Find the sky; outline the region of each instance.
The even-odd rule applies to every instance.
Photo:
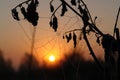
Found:
[[[16,21],[12,18],[11,11],[14,7],[22,2],[26,1],[24,0],[1,0],[0,3],[0,49],[4,52],[5,58],[9,58],[13,60],[13,65],[17,67],[20,62],[20,60],[24,55],[24,53],[29,52],[30,52],[30,45],[31,47],[30,40],[28,39],[31,38],[32,28],[33,28],[31,24],[25,20],[17,21]],[[81,24],[77,22],[77,26],[76,24],[74,24],[78,17],[74,17],[77,16],[72,12],[68,12],[71,14],[66,14],[66,16],[61,18],[59,15],[60,13],[60,9],[57,13],[57,17],[59,18],[59,25],[58,32],[56,33],[49,27],[49,23],[51,12],[50,14],[49,5],[49,1],[51,0],[39,0],[39,6],[37,10],[39,13],[40,19],[39,17],[39,22],[37,28],[35,44],[36,49],[35,51],[36,55],[40,57],[40,58],[46,55],[47,53],[64,53],[64,51],[68,51],[71,49],[73,49],[73,45],[69,44],[66,44],[65,40],[63,40],[61,35],[66,31],[70,29],[73,29],[78,28],[78,25]],[[98,18],[96,22],[96,23],[99,29],[105,33],[108,33],[113,34],[113,29],[117,13],[117,11],[120,5],[120,0],[84,0],[84,1],[87,5],[88,9],[89,9],[93,19],[96,15]],[[81,42],[81,45],[80,44],[78,45],[83,47],[80,48],[81,51],[82,49],[84,53],[87,49],[85,48],[85,44]],[[61,2],[58,0],[55,1],[54,4],[56,7]],[[95,47],[97,46],[95,45],[94,42],[92,43],[94,46],[93,46],[97,51],[98,53],[101,52],[100,50]],[[120,25],[120,19],[118,22],[118,28]],[[29,36],[29,38],[28,38],[25,33]],[[69,3],[69,0],[65,0],[68,1]],[[62,55],[60,54],[57,56]],[[65,26],[65,30],[64,28]],[[99,55],[101,55],[100,53]],[[74,18],[71,18],[72,17]]]

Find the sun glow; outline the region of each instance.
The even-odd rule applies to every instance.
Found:
[[[56,50],[54,50],[52,51],[43,57],[42,56],[42,61],[43,65],[41,66],[49,68],[54,68],[59,67],[62,63],[64,59],[64,58],[63,54],[61,54]]]
[[[49,57],[49,61],[52,62],[54,62],[56,60],[54,55],[50,55]]]
[[[44,49],[44,47],[38,50],[38,53],[41,53],[35,56],[39,57],[38,58],[40,65],[40,66],[48,68],[55,68],[61,66],[64,61],[65,57],[64,59],[65,55],[64,57],[64,52],[62,48],[55,44],[55,45],[56,46],[52,45],[52,41],[51,44],[46,45]],[[54,46],[52,49],[51,46]]]

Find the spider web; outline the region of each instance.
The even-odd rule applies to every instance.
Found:
[[[40,20],[38,25],[37,28],[35,43],[34,50],[34,56],[38,58],[36,59],[42,59],[49,54],[53,52],[53,50],[57,50],[57,54],[60,56],[65,54],[63,53],[67,53],[70,49],[73,49],[77,51],[78,50],[84,53],[84,51],[87,51],[85,43],[82,39],[82,41],[79,40],[79,36],[80,32],[76,32],[78,38],[77,39],[77,47],[74,49],[73,46],[73,42],[67,43],[65,39],[62,39],[64,33],[67,31],[74,29],[79,29],[83,27],[83,24],[81,19],[71,11],[69,11],[69,12],[65,14],[65,16],[61,18],[60,13],[61,12],[57,12],[56,16],[58,17],[59,25],[58,23],[59,27],[57,32],[54,32],[51,27],[48,26],[50,25],[45,23],[50,21],[50,16],[43,16],[39,18],[42,20]],[[29,48],[31,44],[31,40],[32,36],[31,37],[33,30],[31,24],[27,23],[24,19],[23,21],[19,22],[18,23],[21,28],[22,32],[23,30],[24,35],[26,38],[24,39],[25,43]],[[69,61],[71,64],[75,73],[76,77],[77,80],[79,74],[79,72],[78,74],[79,70],[79,62],[77,65],[72,62],[71,61],[70,59]],[[64,69],[62,69],[63,73],[63,79],[66,80],[66,75]],[[93,33],[89,38],[90,41],[93,40],[94,36]],[[46,74],[46,73],[43,69],[43,72],[45,80],[49,80],[45,78]],[[26,24],[26,22],[28,27],[23,27],[24,23]],[[93,46],[96,50],[96,45],[94,45]],[[75,8],[76,10],[78,9],[76,8]],[[65,52],[63,51],[67,51]]]
[[[72,16],[67,14],[64,16],[64,20],[58,15],[60,14],[58,11],[57,15],[59,18],[59,26],[60,24],[59,28],[57,32],[54,32],[51,28],[47,26],[48,27],[41,27],[42,25],[37,26],[37,30],[35,42],[34,53],[35,56],[40,59],[46,56],[52,52],[52,50],[56,50],[57,47],[57,53],[59,56],[64,55],[63,51],[67,51],[67,49],[73,48],[73,44],[71,40],[71,42],[67,44],[66,40],[62,39],[62,37],[65,32],[73,29],[82,27],[82,24],[81,19],[79,19],[77,15]],[[23,24],[22,23],[24,22],[19,22],[19,26],[20,26],[26,38],[25,42],[28,46],[29,48],[30,44],[29,42],[31,42],[32,27],[29,23],[28,26],[29,26],[28,28],[24,28]],[[81,42],[78,38],[77,43],[77,48],[76,46],[75,50],[80,49],[81,53],[87,50],[83,40]],[[76,78],[78,78],[79,72],[79,64],[78,62],[77,67],[73,62],[72,63],[70,59],[69,61],[73,67],[74,73],[75,71]],[[44,20],[49,20],[49,17],[40,17],[41,21],[42,19],[44,24]],[[62,67],[63,76],[64,80],[66,80],[65,76],[66,76],[64,69]],[[46,76],[46,71],[43,70],[44,79],[47,80],[45,76]],[[94,37],[94,35],[92,34],[89,39],[92,40]],[[76,32],[77,36],[79,36],[79,32]],[[96,47],[94,44],[93,47]],[[45,35],[42,35],[43,34]]]

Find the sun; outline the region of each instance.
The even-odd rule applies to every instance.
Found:
[[[48,53],[47,53],[41,57],[40,58],[39,56],[40,64],[42,67],[51,68],[56,68],[62,65],[62,63],[64,60],[64,55],[59,53],[60,52],[56,49],[54,50],[53,50]]]
[[[55,60],[55,56],[54,55],[50,55],[49,58],[49,59],[50,62],[54,62]]]

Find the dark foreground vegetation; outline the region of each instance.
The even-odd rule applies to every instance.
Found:
[[[99,70],[97,66],[94,62],[86,62],[81,59],[78,54],[75,54],[75,53],[69,56],[66,56],[66,61],[59,67],[52,69],[54,68],[50,69],[50,68],[39,67],[39,65],[36,59],[34,57],[33,60],[33,64],[32,69],[33,70],[29,71],[29,67],[28,67],[30,60],[30,56],[29,54],[25,54],[24,58],[21,60],[23,60],[17,71],[16,72],[12,66],[12,64],[11,60],[7,60],[7,62],[4,58],[3,53],[4,52],[0,51],[0,80],[103,80],[104,78],[104,72]]]

